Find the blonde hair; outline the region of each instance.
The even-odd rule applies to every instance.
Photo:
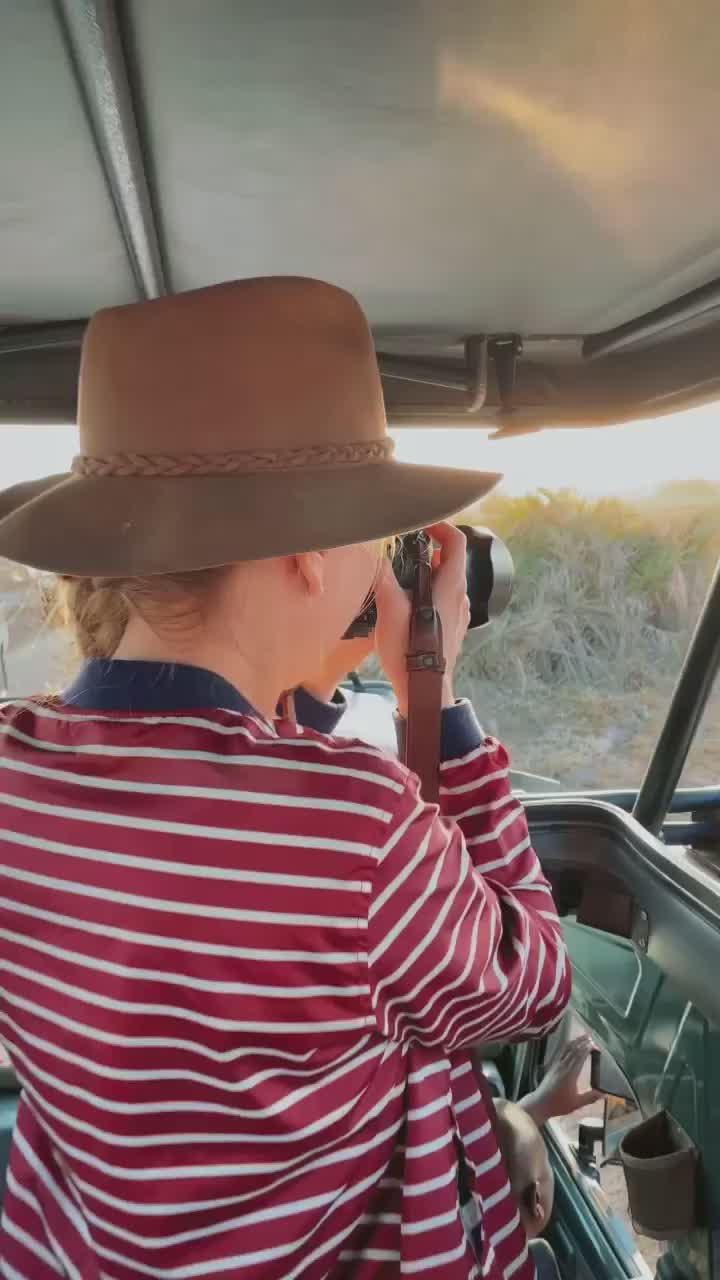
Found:
[[[70,630],[82,658],[111,658],[119,646],[133,610],[148,620],[159,608],[163,610],[163,620],[167,622],[168,606],[171,618],[180,619],[197,610],[213,586],[217,585],[229,566],[214,568],[144,578],[134,577],[121,579],[64,577],[57,580],[50,612],[52,621],[62,624]]]
[[[217,586],[232,566],[226,566],[148,577],[108,578],[58,577],[50,606],[51,621],[67,627],[71,633],[82,659],[110,659],[119,646],[133,610],[149,621],[152,615],[162,612],[164,626],[173,618],[180,620],[199,610],[213,587]],[[383,559],[393,557],[399,544],[399,539],[392,537],[377,542],[378,557],[377,576],[363,605],[364,610],[372,597]]]

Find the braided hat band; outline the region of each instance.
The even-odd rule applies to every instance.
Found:
[[[362,465],[386,461],[393,455],[393,440],[385,439],[379,441],[293,448],[203,453],[161,454],[120,453],[107,456],[77,455],[72,462],[72,474],[85,477],[156,477],[215,476],[261,472]]]

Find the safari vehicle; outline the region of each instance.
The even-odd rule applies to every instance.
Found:
[[[566,426],[591,428],[655,417],[720,397],[720,212],[717,72],[720,16],[715,0],[547,0],[542,4],[487,0],[236,0],[0,0],[0,422],[35,425],[73,423],[79,348],[86,317],[98,307],[235,277],[288,272],[316,275],[347,286],[359,296],[372,320],[392,427],[492,428],[501,439]],[[565,1280],[659,1275],[664,1280],[720,1280],[720,786],[678,790],[680,774],[720,661],[720,578],[715,578],[643,783],[611,792],[568,793],[543,782],[524,786],[532,837],[563,912],[574,974],[572,1016],[590,1029],[622,1103],[586,1120],[571,1137],[552,1124],[546,1133],[558,1184],[550,1237]],[[659,1115],[627,1172],[634,1224],[660,1241],[654,1256],[641,1246],[607,1186],[618,1125],[626,1133]],[[530,1085],[554,1046],[494,1047],[496,1076],[509,1096]],[[11,1076],[1,1102],[9,1138],[16,1100]]]

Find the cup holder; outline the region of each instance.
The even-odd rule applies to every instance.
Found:
[[[631,1216],[636,1232],[654,1239],[667,1240],[685,1233],[698,1225],[699,1179],[698,1153],[689,1138],[667,1111],[661,1111],[637,1126],[623,1137],[619,1149],[626,1181]]]

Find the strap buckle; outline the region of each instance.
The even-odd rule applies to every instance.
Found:
[[[429,671],[444,674],[447,666],[445,659],[435,652],[415,652],[406,654],[406,668],[408,672],[416,672]]]

